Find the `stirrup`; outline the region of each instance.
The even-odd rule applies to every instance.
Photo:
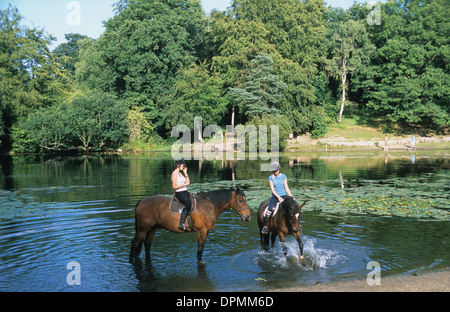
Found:
[[[269,230],[268,226],[264,226],[261,231],[262,234],[268,234]]]
[[[190,228],[187,226],[183,223],[184,224],[179,223],[178,225],[178,229],[182,231],[183,232],[184,232],[188,229]]]

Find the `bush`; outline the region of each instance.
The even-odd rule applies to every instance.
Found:
[[[127,141],[128,137],[127,107],[113,96],[99,92],[93,92],[92,94],[79,96],[74,99],[71,104],[39,109],[30,115],[12,129],[13,152],[64,151],[78,149],[95,151],[116,148],[123,144]]]

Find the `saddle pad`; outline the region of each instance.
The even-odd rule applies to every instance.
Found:
[[[185,205],[180,202],[175,196],[172,196],[169,206],[169,211],[174,214],[181,214],[182,211],[185,206]],[[188,212],[188,215],[192,214],[195,211],[196,207],[196,198],[194,194],[192,194],[191,197],[191,210],[192,211]]]
[[[276,202],[278,203],[275,203],[273,208],[272,209],[272,213],[271,217],[274,217],[278,211],[279,207],[281,203],[280,202]],[[264,217],[267,217],[268,215],[268,206],[267,206],[264,211]]]

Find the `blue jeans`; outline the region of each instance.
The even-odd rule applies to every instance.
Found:
[[[269,203],[268,210],[271,212],[273,208],[273,205],[278,202],[278,198],[274,196],[272,196]],[[280,196],[284,199],[288,197],[287,195],[282,195],[284,196]]]

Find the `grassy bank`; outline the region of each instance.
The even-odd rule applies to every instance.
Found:
[[[387,135],[388,143],[388,150],[407,150],[412,148],[411,143],[411,138],[413,135],[416,139],[415,150],[426,149],[450,149],[450,133],[440,134],[431,133],[424,136],[419,133],[400,133],[399,129],[390,132],[384,131],[383,126],[373,126],[363,125],[353,118],[343,118],[342,123],[331,125],[328,129],[327,133],[324,137],[317,139],[313,139],[310,134],[302,135],[288,141],[287,151],[338,149],[338,150],[347,149],[362,149],[383,150],[385,142],[385,135]]]
[[[411,150],[411,138],[413,135],[416,139],[415,150],[445,150],[450,149],[450,133],[440,134],[435,134],[431,133],[426,136],[416,133],[399,134],[400,130],[392,132],[385,132],[382,126],[372,126],[360,124],[356,118],[343,118],[342,123],[329,126],[326,136],[314,140],[309,133],[288,140],[286,150],[286,152],[304,151],[358,150],[365,150],[382,151],[385,143],[385,134],[388,137],[388,150]],[[159,138],[153,138],[147,141],[136,141],[128,143],[119,149],[120,152],[131,153],[171,152],[172,144],[175,140],[163,140]],[[220,144],[224,138],[218,137],[214,139],[207,139],[206,141],[211,144]]]

